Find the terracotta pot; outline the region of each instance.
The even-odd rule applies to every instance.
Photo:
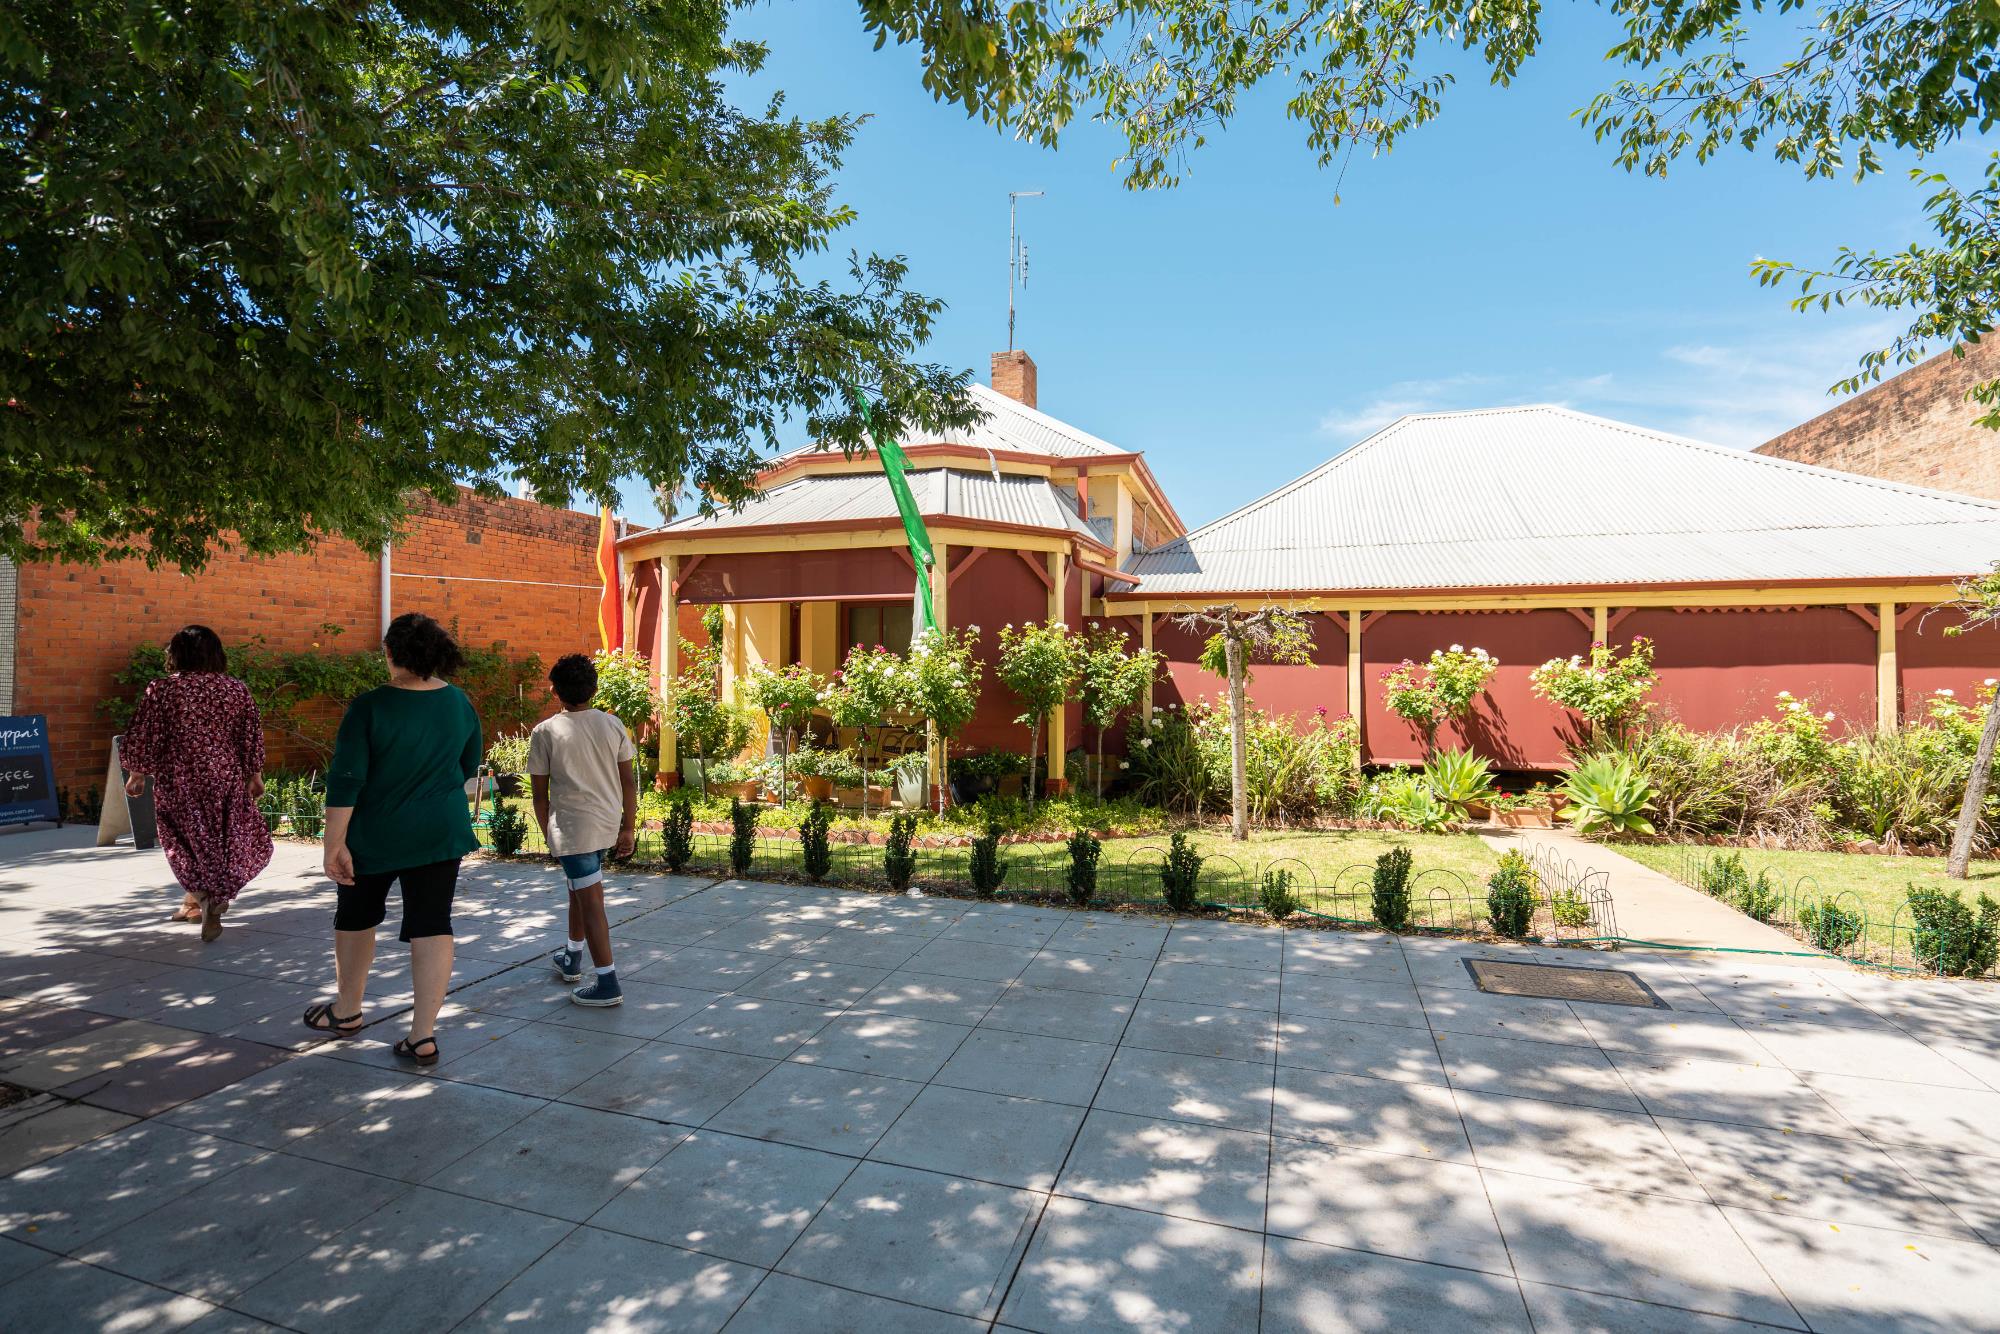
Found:
[[[808,776],[800,779],[806,799],[813,801],[823,801],[831,798],[834,790],[831,778],[816,776]]]
[[[1490,818],[1492,814],[1490,806],[1484,801],[1475,800],[1467,802],[1467,814],[1470,819],[1484,820]]]
[[[859,808],[863,803],[862,787],[834,787],[833,798],[839,806]],[[867,805],[871,811],[885,810],[890,803],[891,789],[884,785],[869,785],[867,789]]]
[[[1023,795],[1024,785],[1024,776],[1019,774],[1008,774],[1000,777],[998,781],[998,794],[1004,797],[1018,797]]]
[[[1497,818],[1503,827],[1514,828],[1532,828],[1545,829],[1553,827],[1550,810],[1537,806],[1536,808],[1523,808],[1500,813]]]
[[[761,797],[763,788],[761,781],[751,780],[743,782],[724,784],[712,784],[710,790],[722,795],[747,800],[756,800]]]

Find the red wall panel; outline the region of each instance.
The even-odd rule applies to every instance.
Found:
[[[1447,649],[1453,644],[1486,649],[1500,664],[1467,721],[1441,727],[1437,740],[1440,747],[1468,746],[1504,769],[1547,769],[1562,764],[1571,728],[1569,715],[1534,694],[1528,677],[1547,659],[1588,651],[1590,632],[1576,617],[1561,609],[1522,612],[1391,612],[1370,622],[1363,635],[1364,742],[1368,763],[1410,763],[1423,759],[1422,739],[1414,727],[1387,709],[1380,677],[1405,659],[1422,663],[1434,649]]]
[[[2000,628],[1990,626],[1948,638],[1944,630],[1959,623],[1957,615],[1941,611],[1926,616],[1920,614],[1899,629],[1896,640],[1902,687],[1901,714],[1907,721],[1927,718],[1926,703],[1939,688],[1950,689],[1959,701],[1971,703],[1984,681],[2000,675]]]
[[[683,558],[682,601],[695,603],[789,601],[836,596],[847,599],[899,597],[907,599],[914,595],[914,575],[906,554],[899,548],[863,548],[839,551],[781,549],[770,552],[706,555],[689,570],[693,558]]]
[[[998,679],[999,632],[1003,625],[1047,620],[1048,589],[1011,549],[990,548],[951,585],[948,597],[948,621],[953,628],[980,627],[979,657],[985,665],[979,709],[953,746],[956,755],[995,749],[1026,753],[1029,739],[1028,728],[1013,721],[1022,709],[1017,699]],[[1045,559],[1041,553],[1028,553],[1037,563]]]
[[[1658,682],[1652,695],[1656,714],[1702,730],[1725,730],[1771,716],[1776,695],[1782,690],[1836,713],[1836,728],[1872,728],[1875,719],[1876,631],[1843,607],[1811,607],[1786,609],[1681,610],[1644,608],[1633,611],[1619,623],[1612,639],[1622,647],[1639,634],[1652,638]]]

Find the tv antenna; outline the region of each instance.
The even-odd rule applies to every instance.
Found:
[[[1040,190],[1009,192],[1010,211],[1009,267],[1008,338],[1007,351],[1014,351],[1016,315],[1016,287],[1025,288],[1028,268],[1028,254],[1025,245],[1020,241],[1017,223],[1018,201],[1023,198],[1043,197],[1044,192]]]

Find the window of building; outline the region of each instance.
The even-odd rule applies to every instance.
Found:
[[[871,647],[878,644],[894,652],[907,652],[911,643],[913,627],[913,609],[908,601],[847,604],[844,608],[845,640],[842,653],[858,645]]]

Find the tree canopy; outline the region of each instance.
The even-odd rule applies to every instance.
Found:
[[[1472,52],[1494,83],[1508,84],[1536,52],[1544,24],[1540,0],[1061,0],[1045,5],[992,0],[860,0],[876,39],[918,44],[926,54],[925,86],[937,96],[1033,141],[1052,146],[1079,114],[1110,124],[1126,138],[1120,161],[1132,189],[1174,185],[1206,139],[1237,115],[1242,98],[1265,83],[1288,87],[1284,108],[1324,167],[1363,149],[1376,154],[1442,113],[1458,65]],[[1624,26],[1606,59],[1617,74],[1576,116],[1625,168],[1661,177],[1683,156],[1702,162],[1732,146],[1769,155],[1814,177],[1879,172],[1885,148],[1926,155],[2000,120],[2000,5],[1984,0],[1698,0],[1599,0]],[[1918,168],[1939,242],[1889,254],[1844,252],[1821,268],[1760,261],[1759,281],[1799,283],[1798,307],[1854,302],[1915,312],[1908,330],[1837,387],[1849,391],[1936,347],[1975,341],[1990,330],[2000,301],[2000,154],[1980,185],[1960,187]],[[1974,391],[2000,427],[2000,380]]]
[[[301,547],[325,533],[372,545],[390,537],[410,495],[522,479],[544,500],[610,499],[621,476],[694,491],[706,505],[736,502],[787,418],[840,446],[863,441],[845,388],[867,392],[882,431],[971,421],[963,374],[915,360],[942,306],[907,289],[900,258],[851,254],[844,282],[810,279],[800,268],[851,219],[829,182],[859,118],[797,119],[778,100],[749,111],[730,99],[766,53],[728,34],[729,0],[381,0],[130,4],[123,0],[20,0],[0,12],[0,556],[94,560],[128,555],[198,567],[219,537],[260,554]]]

